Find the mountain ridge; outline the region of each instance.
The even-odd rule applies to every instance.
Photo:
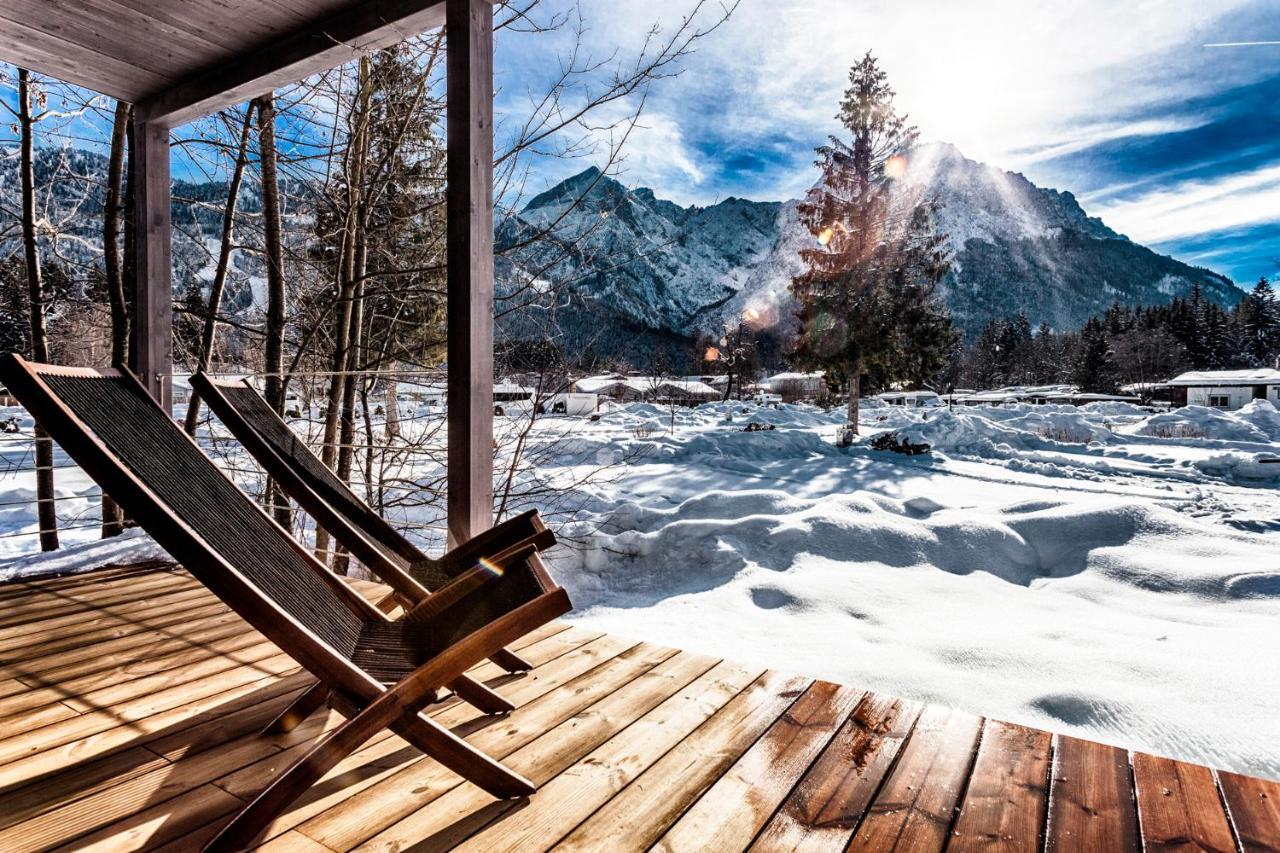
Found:
[[[498,224],[497,245],[506,255],[499,269],[499,288],[511,291],[533,268],[544,279],[570,283],[567,303],[583,314],[559,311],[560,329],[569,348],[591,347],[602,355],[618,355],[647,335],[692,341],[707,334],[716,337],[748,310],[785,336],[794,309],[786,285],[801,269],[799,249],[818,245],[798,221],[795,201],[763,202],[730,197],[711,205],[678,206],[647,187],[628,188],[594,166],[533,197],[519,212]],[[955,261],[938,291],[964,333],[974,336],[988,321],[1025,312],[1032,323],[1061,330],[1075,328],[1113,303],[1160,305],[1188,293],[1197,282],[1208,298],[1229,306],[1243,294],[1229,278],[1149,250],[1087,213],[1071,191],[1039,187],[1023,175],[969,159],[951,144],[935,143],[917,148],[900,183],[901,191],[936,197],[941,203],[937,227],[947,236]],[[517,250],[518,236],[553,226],[551,235]],[[507,330],[519,338],[530,331],[513,322]]]

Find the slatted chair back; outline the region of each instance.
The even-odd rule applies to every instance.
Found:
[[[178,561],[256,629],[313,672],[331,680],[368,683],[369,677],[349,662],[367,620],[382,618],[376,609],[325,568],[215,466],[128,371],[56,367],[28,362],[14,354],[0,356],[0,379],[60,446],[145,530]]]
[[[271,475],[284,483],[293,478],[301,478],[306,488],[290,495],[311,514],[324,513],[327,507],[309,507],[307,489],[341,517],[341,524],[351,528],[366,542],[377,548],[383,559],[402,570],[428,560],[427,555],[411,543],[366,503],[308,447],[247,380],[217,381],[203,373],[192,377],[191,384],[235,437],[248,448]],[[366,563],[365,555],[357,554]]]

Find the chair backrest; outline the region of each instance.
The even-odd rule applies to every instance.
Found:
[[[232,434],[258,458],[259,464],[279,480],[281,487],[314,516],[316,512],[307,504],[312,495],[290,488],[290,481],[296,477],[308,489],[322,500],[365,540],[377,548],[381,555],[393,565],[401,569],[427,559],[426,555],[411,543],[366,503],[313,452],[248,381],[215,381],[202,373],[191,378],[192,385]],[[271,453],[258,454],[253,448],[262,443]],[[276,465],[287,465],[290,471],[281,471]]]
[[[137,379],[125,371],[66,368],[30,363],[11,353],[0,358],[0,379],[69,455],[113,497],[133,519],[203,583],[266,636],[313,671],[331,669],[333,654],[350,659],[364,623],[341,581],[326,570],[229,479],[149,396]]]

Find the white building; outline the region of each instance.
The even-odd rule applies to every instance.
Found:
[[[1268,368],[1243,370],[1193,371],[1185,373],[1169,381],[1168,385],[1186,391],[1188,405],[1198,405],[1227,410],[1239,409],[1254,399],[1265,399],[1280,406],[1280,370]]]
[[[782,396],[787,402],[820,397],[828,390],[824,370],[810,373],[786,372],[767,377],[758,383],[757,388]]]
[[[942,400],[937,393],[927,390],[918,390],[916,391],[893,391],[885,392],[875,395],[875,399],[879,399],[887,405],[914,408],[938,406],[942,404]]]

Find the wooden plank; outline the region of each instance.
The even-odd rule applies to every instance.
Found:
[[[141,13],[157,21],[218,45],[229,55],[242,52],[248,44],[260,44],[282,37],[298,25],[293,15],[282,15],[261,4],[246,8],[240,3],[234,16],[228,15],[229,9],[226,0],[184,0],[180,3],[158,2],[154,0],[113,0],[117,4]]]
[[[0,59],[58,79],[127,100],[162,87],[171,82],[168,77],[123,61],[107,53],[73,44],[25,23],[7,20],[4,24],[4,39],[0,40]]]
[[[1132,763],[1140,829],[1144,850],[1153,853],[1160,851],[1191,849],[1227,853],[1237,849],[1211,769],[1141,753],[1133,753]]]
[[[234,637],[261,637],[234,614],[223,613],[209,618],[191,622],[181,634],[159,634],[148,637],[133,635],[131,644],[114,652],[105,652],[95,657],[89,657],[48,667],[19,668],[18,679],[32,686],[47,685],[66,685],[110,671],[123,670],[171,656],[180,652],[198,649],[203,645]]]
[[[872,803],[865,818],[852,839],[851,848],[906,851],[942,849],[972,763],[982,726],[982,718],[950,709],[931,706],[924,710],[899,756],[898,762]]]
[[[116,625],[98,633],[97,639],[83,636],[81,644],[48,643],[44,645],[53,647],[44,654],[37,654],[24,660],[0,664],[0,674],[37,680],[46,672],[56,673],[56,677],[72,677],[94,671],[120,656],[143,657],[152,649],[183,638],[183,631],[175,630],[173,626],[178,623],[198,629],[217,624],[236,623],[251,631],[237,615],[220,605],[173,615],[169,619],[150,621],[145,625]]]
[[[959,853],[974,851],[1039,851],[1047,812],[1052,736],[1047,732],[1002,722],[989,720],[985,724],[980,746],[948,848]]]
[[[133,747],[96,760],[69,767],[20,788],[7,790],[4,794],[4,808],[0,810],[0,828],[4,828],[104,790],[161,767],[170,766],[167,761],[142,747]]]
[[[146,561],[141,563],[111,565],[75,573],[0,581],[0,602],[7,606],[12,602],[43,594],[50,594],[60,590],[78,590],[90,585],[96,586],[99,582],[104,583],[123,578],[146,575],[173,569],[171,564]]]
[[[803,850],[843,850],[862,819],[872,799],[892,765],[921,711],[921,705],[879,694],[868,694],[857,706],[845,725],[824,751],[750,848],[759,851]]]
[[[31,732],[0,740],[0,786],[20,784],[61,768],[71,762],[98,756],[158,733],[187,716],[205,710],[226,698],[234,698],[239,690],[270,688],[277,677],[296,669],[296,663],[283,655],[262,661],[255,667],[241,667],[187,684],[178,685],[151,696],[145,696],[119,706],[87,713]]]
[[[468,714],[460,707],[435,719],[466,737],[475,746],[498,761],[675,654],[673,650],[638,644],[619,653],[609,650],[598,664],[591,656],[568,655],[558,661],[557,673],[546,674],[547,691],[537,698],[523,703],[511,690],[507,694],[519,707],[497,726]],[[336,849],[351,849],[454,787],[460,779],[434,762],[417,761],[374,785],[308,815],[298,829],[311,838]],[[600,642],[619,643],[618,638],[605,636]]]
[[[243,630],[208,641],[199,646],[192,645],[167,655],[127,661],[114,667],[59,683],[53,686],[27,689],[24,693],[0,699],[0,720],[13,715],[29,713],[43,706],[61,702],[72,708],[84,710],[80,703],[82,697],[93,695],[109,687],[118,687],[150,677],[149,685],[169,670],[182,669],[197,663],[210,664],[215,661],[222,662],[224,668],[238,664],[237,653],[244,653],[256,646],[272,648],[260,634]],[[152,688],[143,686],[144,691]]]
[[[127,818],[76,841],[75,849],[84,853],[117,853],[122,850],[136,850],[157,847],[187,834],[243,807],[243,803],[212,785],[206,785],[137,812]]]
[[[0,7],[0,18],[29,24],[80,48],[95,50],[107,45],[113,57],[168,79],[176,79],[174,70],[205,65],[224,52],[201,39],[175,28],[165,26],[154,18],[107,0],[6,0]]]
[[[17,626],[0,633],[0,653],[6,661],[20,660],[32,653],[40,653],[45,641],[65,638],[85,640],[84,635],[106,626],[132,624],[169,609],[183,610],[189,605],[207,600],[207,592],[201,588],[177,591],[162,591],[152,595],[146,599],[116,608],[106,607],[69,613],[42,621],[30,626]]]
[[[718,663],[716,659],[680,651],[538,737],[517,751],[504,756],[504,764],[534,783],[540,785],[661,704]],[[512,808],[512,802],[494,802],[492,797],[473,785],[463,784],[456,777],[449,790],[369,840],[367,847],[379,849],[390,847],[400,849],[418,843],[438,849],[450,849],[487,823],[493,817]]]
[[[470,837],[459,849],[473,851],[520,851],[547,850],[742,691],[763,672],[722,662],[539,788],[537,795],[527,804],[513,804],[484,829]]]
[[[822,681],[814,683],[724,775],[712,785],[655,845],[655,849],[674,852],[704,845],[714,849],[744,849],[769,820],[811,764],[832,739],[864,695],[862,691]]]
[[[492,9],[488,0],[445,0],[449,41],[447,53],[447,160],[446,215],[448,396],[447,509],[450,548],[492,526],[493,342],[493,132]]]
[[[136,289],[133,321],[136,333],[133,337],[136,348],[132,361],[137,376],[166,412],[171,410],[172,339],[171,198],[169,134],[168,125],[145,120],[135,108],[133,123],[134,148],[129,159],[136,211],[135,246]]]
[[[139,120],[175,126],[337,66],[368,52],[395,44],[421,32],[442,25],[444,16],[441,0],[366,0],[320,21],[300,26],[289,34],[253,48],[165,90],[152,90],[154,94],[136,104]]]
[[[10,851],[35,851],[69,843],[73,840],[129,818],[137,812],[165,802],[278,751],[278,747],[269,738],[248,735],[174,764],[168,764],[56,808],[0,831],[0,849]]]
[[[808,679],[767,672],[642,774],[560,842],[564,850],[590,850],[645,851],[678,819],[685,809],[719,778],[796,699],[812,682]]]
[[[1280,850],[1280,782],[1248,777],[1220,770],[1218,776],[1221,791],[1226,802],[1230,819],[1240,846],[1247,853],[1275,853]]]
[[[1137,818],[1127,752],[1119,748],[1061,735],[1056,740],[1050,796],[1050,808],[1046,846],[1048,851],[1066,851],[1107,849],[1123,853],[1137,853],[1140,849]]]
[[[7,628],[13,625],[31,623],[72,612],[89,610],[96,606],[115,605],[144,598],[147,592],[166,589],[191,589],[200,586],[188,576],[174,573],[155,573],[146,575],[96,583],[86,589],[76,590],[74,594],[36,592],[17,601],[4,603],[4,611],[0,615],[0,627]]]

